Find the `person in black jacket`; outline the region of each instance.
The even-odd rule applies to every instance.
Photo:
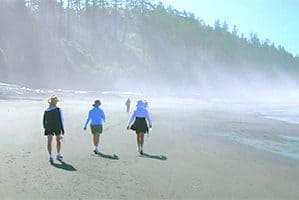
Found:
[[[59,160],[63,158],[62,154],[60,153],[61,147],[61,143],[62,135],[64,135],[64,130],[63,123],[62,112],[60,108],[56,106],[58,101],[59,101],[57,97],[56,96],[52,96],[49,100],[48,98],[49,107],[45,110],[43,117],[43,126],[45,130],[43,135],[47,136],[48,141],[47,143],[47,147],[49,154],[49,161],[53,163],[52,148],[52,139],[55,133],[56,138],[56,142],[57,154],[56,158]]]

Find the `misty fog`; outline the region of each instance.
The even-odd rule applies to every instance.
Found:
[[[150,96],[171,96],[193,98],[204,101],[259,102],[294,102],[298,97],[298,92],[299,59],[275,44],[259,38],[254,34],[249,38],[244,38],[242,34],[234,32],[230,33],[224,25],[210,26],[190,13],[178,11],[172,8],[166,7],[161,3],[154,4],[149,1],[107,1],[107,4],[93,3],[89,1],[56,1],[52,0],[34,1],[1,0],[0,9],[0,82],[19,85],[33,89],[61,89],[70,90],[134,92]]]

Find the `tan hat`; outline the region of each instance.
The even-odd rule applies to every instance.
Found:
[[[52,97],[48,99],[48,103],[54,105],[58,102],[59,102],[58,98],[54,95],[52,96],[50,96]]]

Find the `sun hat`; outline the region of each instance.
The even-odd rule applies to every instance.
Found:
[[[55,103],[59,102],[58,98],[54,95],[52,96],[48,99],[48,103],[54,105],[52,104],[57,104]]]
[[[95,107],[97,107],[101,105],[101,101],[99,100],[95,100],[94,104],[92,105]]]

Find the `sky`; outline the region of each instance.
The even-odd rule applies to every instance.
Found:
[[[275,46],[281,45],[289,52],[293,54],[294,56],[299,55],[299,0],[163,0],[164,5],[171,5],[178,10],[185,10],[194,13],[198,18],[203,20],[207,24],[214,26],[215,20],[219,19],[221,24],[222,24],[225,19],[228,24],[231,31],[234,25],[236,25],[238,30],[239,36],[242,32],[247,39],[250,33],[256,33],[261,40],[270,39],[271,43],[274,42]],[[154,0],[154,2],[158,2],[158,0]]]

